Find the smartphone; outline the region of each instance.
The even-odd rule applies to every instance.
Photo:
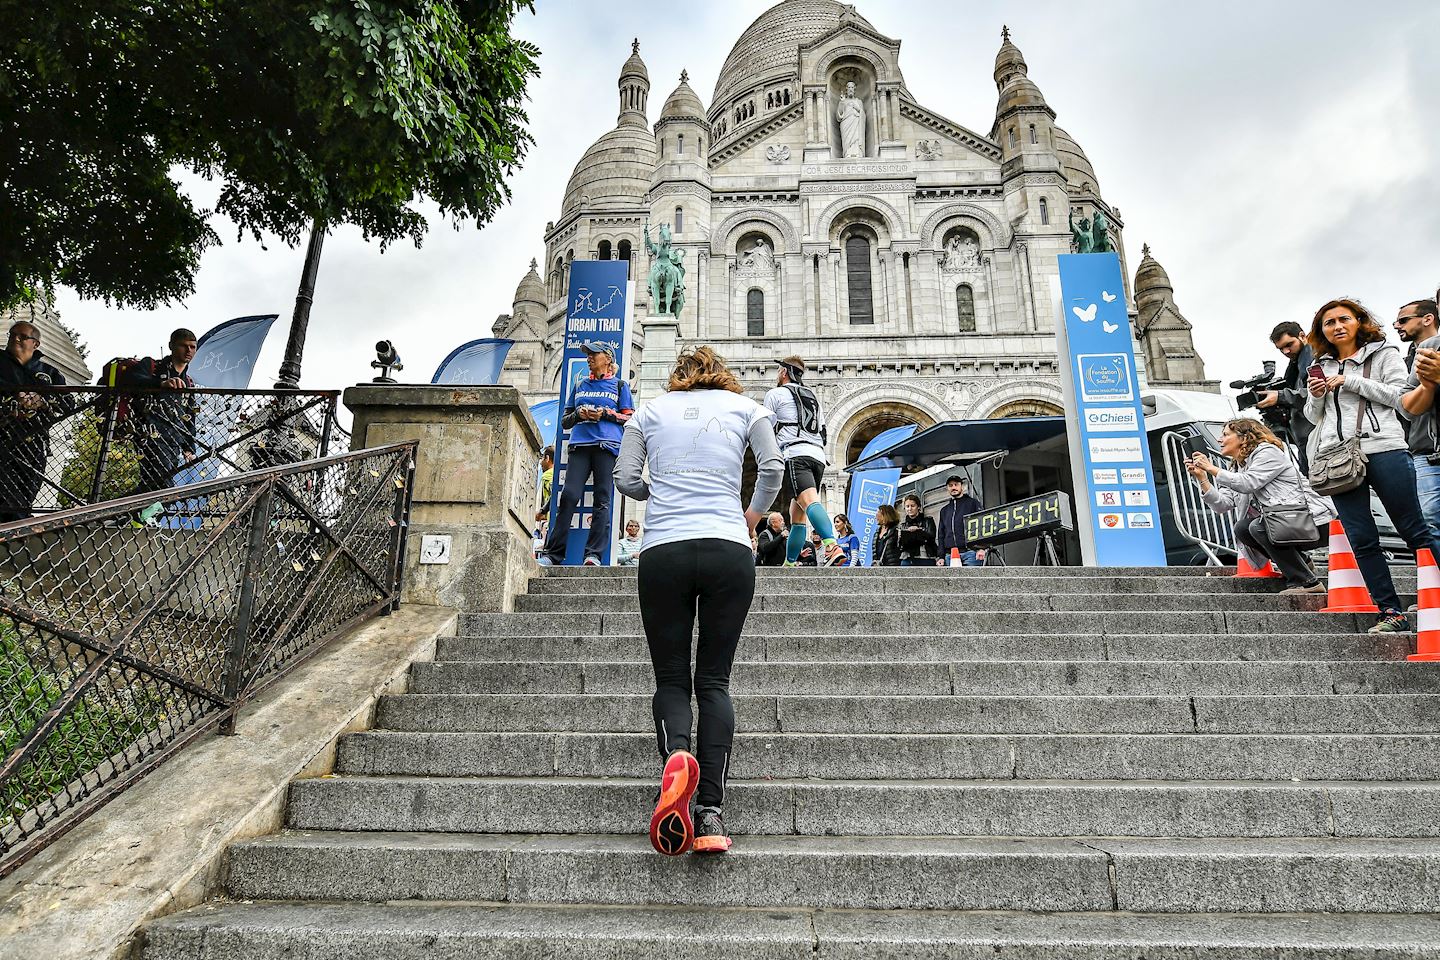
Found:
[[[1205,438],[1201,436],[1192,436],[1184,439],[1181,445],[1187,460],[1197,454],[1204,454],[1213,459],[1215,455]]]
[[[1323,369],[1319,363],[1311,365],[1308,369],[1308,378],[1311,380],[1325,380]]]

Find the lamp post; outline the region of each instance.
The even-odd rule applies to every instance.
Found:
[[[325,222],[318,216],[313,222],[299,288],[297,294],[285,352],[275,389],[298,389],[304,348],[317,273],[325,234]]]

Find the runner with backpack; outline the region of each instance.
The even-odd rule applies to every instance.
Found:
[[[795,566],[808,541],[807,520],[820,535],[822,554],[817,558],[818,566],[834,566],[845,562],[845,551],[838,545],[834,526],[819,496],[819,489],[828,461],[824,449],[828,436],[819,401],[814,392],[802,383],[807,366],[800,356],[790,356],[778,361],[780,369],[776,387],[768,391],[763,405],[775,414],[777,439],[785,461],[783,490],[790,503],[791,526],[787,543],[785,567]]]

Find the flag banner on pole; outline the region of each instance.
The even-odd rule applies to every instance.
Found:
[[[873,542],[877,527],[876,512],[881,505],[895,503],[901,470],[887,459],[876,462],[874,466],[856,471],[851,475],[848,510],[847,514],[860,541],[858,566],[873,566]],[[867,443],[855,462],[859,462],[911,436],[919,428],[913,424],[891,428],[883,431]]]
[[[235,318],[216,326],[199,338],[196,353],[187,371],[198,386],[222,389],[245,389],[249,387],[255,365],[272,324],[277,318],[276,314]]]
[[[503,338],[481,338],[466,343],[454,349],[438,366],[432,378],[432,384],[451,385],[494,385],[498,383],[504,362],[514,341]]]

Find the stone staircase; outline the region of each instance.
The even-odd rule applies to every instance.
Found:
[[[532,581],[515,614],[467,615],[432,663],[414,663],[410,692],[383,700],[377,728],[342,740],[335,775],[292,784],[286,831],[231,848],[225,899],[149,925],[144,960],[566,958],[1046,958],[1440,958],[1440,664],[1404,662],[1415,637],[1364,635],[1369,618],[1317,613],[1322,597],[1276,598],[1274,584],[1193,570],[1008,569],[763,570],[733,678],[740,729],[725,817],[737,840],[727,857],[663,859],[644,837],[658,773],[649,708],[651,681],[631,571],[558,569]]]

